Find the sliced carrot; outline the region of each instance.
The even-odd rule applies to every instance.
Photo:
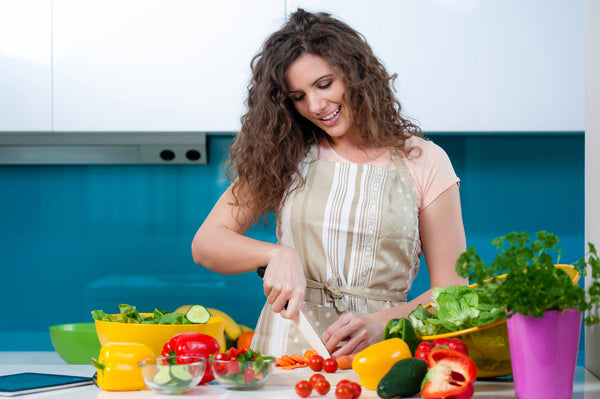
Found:
[[[282,369],[289,370],[295,369],[297,368],[308,367],[308,365],[306,364],[293,364],[295,365],[290,365],[282,366]]]
[[[288,365],[292,365],[296,364],[296,361],[288,355],[282,355],[281,358],[282,362],[286,363]]]
[[[342,355],[344,356],[340,356],[336,359],[338,366],[338,368],[344,370],[353,368],[352,367],[352,357],[348,355]]]
[[[295,354],[291,354],[290,357],[297,363],[301,364],[305,364],[307,363],[306,359],[302,356]]]
[[[275,361],[275,366],[278,367],[283,366],[285,363],[282,362],[280,358],[276,358]]]
[[[312,350],[309,350],[304,353],[304,357],[308,360],[310,360],[310,358],[314,355],[319,353],[315,350],[311,349]]]

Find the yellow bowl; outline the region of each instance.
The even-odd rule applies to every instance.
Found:
[[[221,348],[221,352],[225,352],[224,322],[223,318],[213,316],[206,324],[189,324],[169,325],[147,324],[139,324],[112,322],[95,320],[96,331],[100,342],[103,345],[109,342],[129,342],[142,343],[147,345],[153,349],[157,356],[161,354],[164,344],[177,334],[189,332],[196,332],[212,336],[217,340]],[[151,316],[153,314],[143,313],[145,315]]]
[[[512,375],[512,370],[510,356],[510,352],[506,320],[502,319],[481,327],[474,327],[453,332],[429,336],[421,336],[418,340],[425,341],[432,341],[438,338],[452,338],[461,340],[468,346],[469,354],[478,368],[477,378],[483,378],[502,377]],[[581,274],[571,265],[554,265],[564,270],[571,278],[574,284],[578,283]],[[434,305],[430,302],[424,308],[429,308]],[[507,275],[502,275],[498,278],[505,278]],[[478,284],[472,284],[473,288]]]

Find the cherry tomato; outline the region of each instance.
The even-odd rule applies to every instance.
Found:
[[[338,383],[336,387],[335,394],[336,399],[352,399],[354,398],[354,394],[352,388],[349,384],[340,384]]]
[[[353,399],[357,399],[360,397],[362,389],[360,384],[351,381],[349,384],[350,388],[352,389],[353,395]]]
[[[324,362],[324,358],[322,356],[318,355],[313,355],[309,360],[309,367],[314,371],[321,371],[323,367]]]
[[[313,387],[314,388],[317,381],[321,380],[325,380],[325,377],[321,374],[319,373],[315,373],[310,377],[309,381]]]
[[[337,382],[336,387],[340,385],[344,384],[346,385],[350,383],[351,381],[347,379],[343,379]]]
[[[312,392],[313,387],[312,386],[310,382],[306,380],[301,380],[296,384],[295,389],[296,392],[299,396],[304,398],[309,397]]]
[[[214,355],[214,359],[217,360],[230,360],[230,355],[226,352],[222,353],[218,353]]]
[[[330,383],[325,379],[319,379],[315,384],[313,387],[320,395],[325,395],[329,392],[330,388]]]
[[[336,360],[332,358],[329,358],[324,360],[323,365],[323,370],[328,373],[334,373],[338,370],[338,365]]]

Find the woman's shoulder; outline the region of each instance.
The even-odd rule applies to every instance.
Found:
[[[449,157],[443,148],[432,141],[417,136],[413,136],[405,141],[405,149],[404,162],[415,184],[419,202],[421,210],[434,200],[437,196],[451,185],[459,182]]]
[[[448,156],[444,149],[432,141],[419,136],[411,136],[410,138],[406,139],[404,148],[405,152],[404,157],[410,162],[423,166],[431,163],[444,162],[448,160]]]

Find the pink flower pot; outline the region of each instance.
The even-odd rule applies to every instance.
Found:
[[[544,318],[536,318],[515,314],[507,320],[507,324],[515,391],[517,397],[523,399],[567,399],[572,397],[574,379],[578,350],[582,314],[576,309],[564,311],[546,311]]]

